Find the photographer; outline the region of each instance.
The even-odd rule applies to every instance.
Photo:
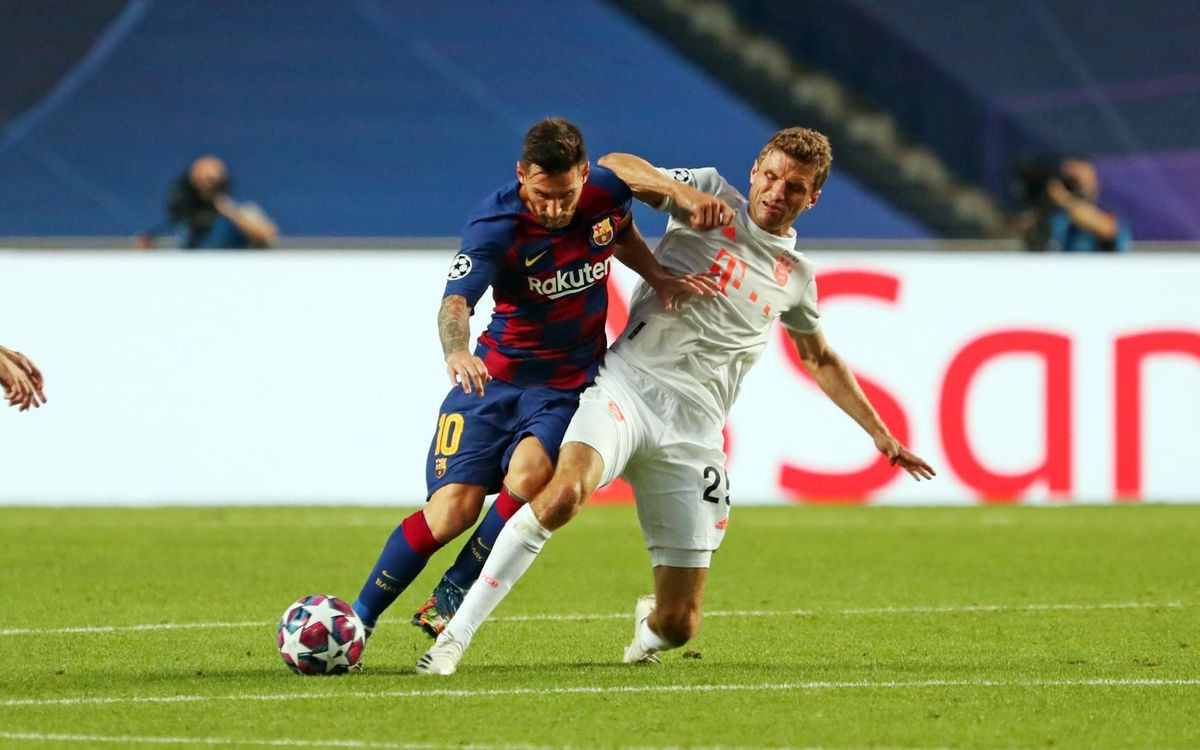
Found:
[[[1050,241],[1055,249],[1068,252],[1127,251],[1131,243],[1131,234],[1126,224],[1120,221],[1117,215],[1105,211],[1097,205],[1100,189],[1100,182],[1094,165],[1088,160],[1069,158],[1063,160],[1060,166],[1060,177],[1050,180],[1047,186],[1047,196],[1058,210],[1050,218]]]
[[[214,156],[203,156],[196,160],[186,174],[173,183],[167,206],[168,220],[155,229],[175,228],[179,233],[181,246],[187,249],[254,248],[270,247],[277,240],[278,232],[275,223],[254,203],[236,203],[229,196],[230,180],[224,161]],[[136,240],[137,246],[143,249],[153,247],[155,230],[141,235]]]
[[[1085,159],[1067,158],[1061,161],[1056,170],[1041,159],[1029,160],[1018,166],[1014,191],[1028,207],[1014,218],[1014,229],[1025,241],[1027,249],[1035,251],[1052,250],[1070,252],[1116,252],[1129,250],[1132,239],[1128,225],[1115,214],[1104,210],[1098,204],[1100,182],[1094,165]]]

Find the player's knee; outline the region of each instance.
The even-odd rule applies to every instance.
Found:
[[[569,521],[576,513],[578,509],[586,499],[586,490],[582,481],[574,480],[564,481],[556,480],[549,486],[544,494],[546,501],[539,516],[547,527],[553,529],[560,527]]]
[[[539,463],[520,466],[511,466],[505,477],[504,484],[513,493],[524,499],[531,499],[548,484],[553,474],[553,465],[547,461],[543,464]]]
[[[504,484],[510,491],[526,499],[532,498],[549,483],[554,473],[554,464],[536,437],[527,436],[520,443],[514,452],[507,468]]]
[[[435,493],[425,508],[426,520],[435,538],[444,542],[457,536],[470,527],[477,521],[481,510],[483,497],[478,488],[464,485],[446,485]]]
[[[684,608],[684,609],[656,612],[655,630],[662,638],[666,640],[674,647],[682,646],[699,634],[701,619],[701,615],[698,609]]]

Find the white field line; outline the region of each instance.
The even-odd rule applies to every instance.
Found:
[[[339,748],[360,748],[366,750],[432,750],[447,746],[430,744],[348,740],[263,739],[208,737],[119,736],[71,734],[58,733],[0,732],[0,740],[43,742],[67,742],[87,744],[106,743],[121,745],[149,744],[170,745],[245,746]],[[477,750],[494,746],[472,745]]]
[[[498,745],[474,743],[446,745],[427,743],[412,743],[371,740],[327,740],[276,738],[172,737],[154,736],[124,736],[21,732],[0,732],[0,740],[43,742],[106,743],[123,745],[144,744],[220,746],[224,745],[282,747],[343,748],[369,750],[440,750],[444,748],[454,748],[458,750],[570,750],[571,746],[546,746],[523,743]],[[689,746],[690,750],[751,750],[734,746],[723,745],[716,748],[706,748],[702,746]],[[679,750],[678,746],[659,748],[648,746],[629,746],[628,750]],[[819,750],[819,748],[791,748],[791,750]]]
[[[978,612],[1073,611],[1180,608],[1185,606],[1181,601],[1162,602],[1070,603],[1048,604],[997,604],[922,606],[901,606],[866,608],[851,608],[827,611],[802,609],[782,610],[716,610],[705,612],[704,617],[741,617],[836,616],[973,613]],[[0,629],[0,636],[64,634],[98,634],[120,632],[210,628],[229,629],[266,627],[276,623],[265,621],[242,621],[238,622],[156,623],[123,626],[118,625],[84,626],[53,628],[20,628]],[[589,620],[628,619],[630,612],[585,614],[541,614],[492,617],[490,622],[585,621]]]
[[[584,686],[541,688],[395,690],[385,691],[317,691],[306,693],[86,697],[38,699],[10,699],[0,702],[0,707],[129,704],[170,704],[226,701],[233,702],[264,702],[390,699],[470,698],[506,696],[587,695],[677,693],[765,692],[851,690],[855,689],[880,690],[971,687],[988,688],[1108,687],[1200,687],[1200,678],[1159,679],[1143,678],[1096,678],[1092,679],[1006,680],[969,679],[957,680],[941,679],[913,681],[822,681],[746,684],[655,685],[647,686]]]

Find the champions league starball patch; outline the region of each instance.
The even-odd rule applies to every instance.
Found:
[[[472,262],[469,256],[463,254],[459,254],[454,258],[449,270],[447,278],[452,281],[461,279],[468,275],[472,268]]]

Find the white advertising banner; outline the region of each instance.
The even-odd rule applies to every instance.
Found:
[[[424,500],[425,462],[441,401],[448,387],[434,321],[452,252],[366,252],[151,253],[0,251],[0,344],[26,352],[44,371],[49,404],[37,411],[0,410],[0,504],[415,504]],[[806,377],[781,332],[748,378],[726,428],[735,503],[842,502],[889,504],[970,504],[984,502],[1200,501],[1200,480],[1190,446],[1200,421],[1200,259],[1186,256],[1113,256],[850,253],[816,251],[824,334],[857,373],[867,394],[895,433],[940,472],[934,481],[917,483],[878,457],[869,438]],[[610,324],[619,332],[633,277],[616,268]],[[487,323],[485,307],[472,321],[475,334]]]

